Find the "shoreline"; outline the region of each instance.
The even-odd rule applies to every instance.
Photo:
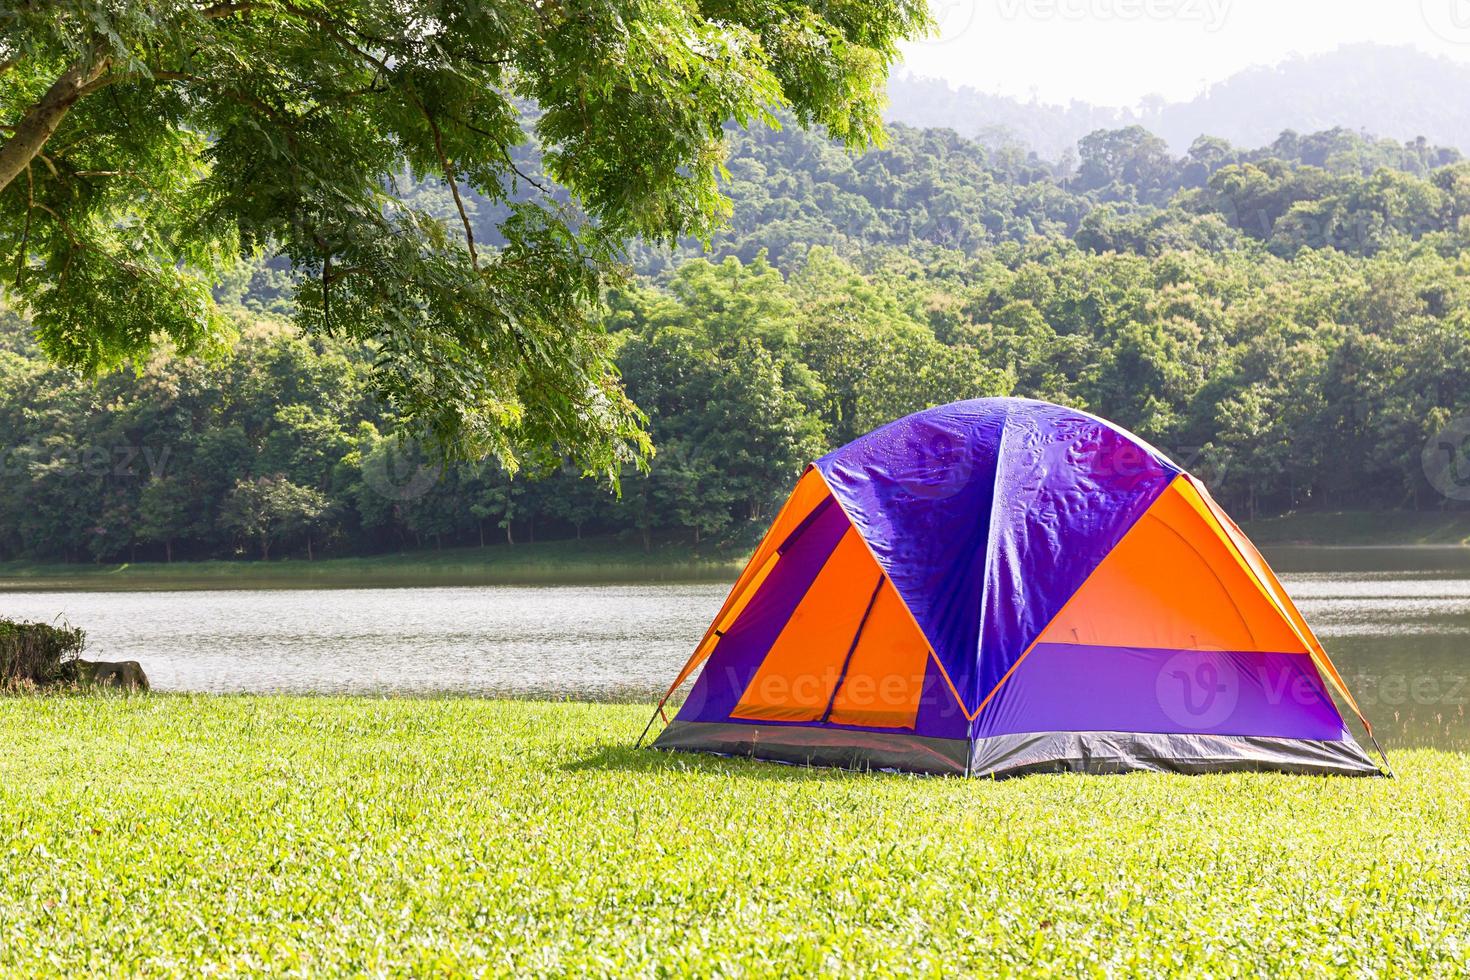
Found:
[[[0,562],[0,593],[30,591],[117,591],[427,587],[596,585],[731,581],[739,573],[747,555],[728,550],[663,543],[646,552],[641,547],[614,538],[527,544],[426,550],[363,557],[272,560],[218,560],[111,564]]]
[[[198,590],[587,585],[724,582],[735,578],[748,555],[744,549],[664,543],[646,552],[638,544],[615,538],[591,539],[416,551],[352,558],[188,561],[112,564],[0,562],[0,593],[43,591],[194,591]],[[1350,512],[1302,513],[1242,522],[1243,529],[1269,555],[1291,556],[1294,552],[1431,551],[1448,556],[1470,555],[1470,513]]]

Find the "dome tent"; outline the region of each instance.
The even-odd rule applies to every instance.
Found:
[[[807,469],[654,715],[666,722],[653,747],[749,756],[782,762],[946,774],[999,775],[1046,772],[1275,770],[1364,776],[1380,772],[1351,737],[1328,687],[1368,726],[1336,668],[1263,558],[1196,479],[1140,439],[1091,415],[1039,401],[999,397],[955,403],[901,418],[823,457]],[[695,683],[673,719],[665,711],[669,698],[693,677]]]

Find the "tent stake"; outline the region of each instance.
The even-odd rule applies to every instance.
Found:
[[[1383,762],[1388,778],[1397,778],[1395,774],[1384,750],[1374,734],[1370,730],[1368,734]]]
[[[641,748],[641,744],[651,728],[653,721],[657,716],[657,708],[655,708],[645,727],[635,743],[635,749]]]
[[[644,729],[635,743],[635,749],[641,748],[642,742],[646,737],[654,721],[659,715],[664,705],[666,698],[659,701],[655,707]]]

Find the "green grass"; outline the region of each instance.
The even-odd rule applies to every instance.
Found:
[[[1268,775],[1051,777],[995,782],[848,774],[631,750],[645,707],[426,699],[163,696],[127,698],[59,697],[0,699],[0,974],[16,975],[136,972],[193,975],[209,972],[590,974],[1055,973],[1464,973],[1470,964],[1470,756],[1422,751],[1397,753],[1398,781]]]
[[[0,592],[39,589],[135,590],[262,588],[305,588],[678,581],[734,579],[747,556],[744,551],[663,543],[646,552],[638,544],[612,539],[589,539],[479,548],[431,550],[358,558],[256,561],[147,562],[118,565],[0,563]]]
[[[1243,528],[1259,545],[1292,544],[1352,546],[1470,545],[1470,512],[1342,511],[1338,512],[1303,512],[1242,523]]]

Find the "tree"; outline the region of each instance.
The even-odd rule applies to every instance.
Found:
[[[1173,162],[1166,143],[1140,126],[1135,125],[1117,130],[1097,130],[1079,141],[1079,184],[1085,189],[1101,191],[1106,199],[1157,201],[1168,196],[1175,178]]]
[[[172,563],[175,540],[188,536],[193,530],[193,517],[199,503],[196,489],[175,478],[166,477],[152,480],[144,487],[139,497],[136,532],[143,541],[159,542],[164,545],[166,562]]]
[[[517,480],[501,467],[489,466],[482,471],[474,483],[469,511],[477,520],[481,529],[480,542],[484,547],[483,522],[488,519],[495,521],[504,532],[507,545],[515,546],[514,521],[521,516],[521,506],[526,494],[525,480]]]
[[[311,488],[297,486],[280,476],[240,481],[226,500],[220,517],[221,523],[228,529],[245,536],[257,539],[261,547],[261,560],[269,560],[272,545],[291,534],[308,531],[308,557],[312,557],[309,529],[327,512],[328,502],[322,493]]]
[[[283,474],[297,484],[326,490],[334,467],[350,449],[351,441],[336,419],[324,412],[305,405],[289,405],[276,409],[270,433],[263,445],[261,455],[263,469]]]
[[[571,478],[573,474],[562,474],[548,478],[552,491],[546,494],[545,505],[548,516],[572,527],[576,540],[581,541],[586,526],[603,518],[609,514],[613,502],[607,486],[585,477]]]
[[[161,338],[188,352],[215,344],[227,331],[210,291],[234,258],[267,250],[288,258],[297,272],[297,321],[307,330],[371,343],[377,393],[450,452],[499,454],[512,468],[522,456],[568,453],[586,470],[610,472],[649,450],[638,412],[619,387],[599,318],[600,297],[629,235],[664,241],[711,234],[729,210],[719,188],[726,121],[771,123],[778,108],[857,147],[878,139],[886,73],[902,40],[928,30],[924,0],[755,3],[609,0],[594,3],[404,0],[58,0],[13,7],[0,42],[0,260],[8,298],[32,314],[41,347],[61,363],[94,372],[143,357]],[[448,222],[409,202],[408,188],[425,180],[446,186],[456,215]],[[476,241],[466,197],[472,190],[501,213],[494,242]]]

